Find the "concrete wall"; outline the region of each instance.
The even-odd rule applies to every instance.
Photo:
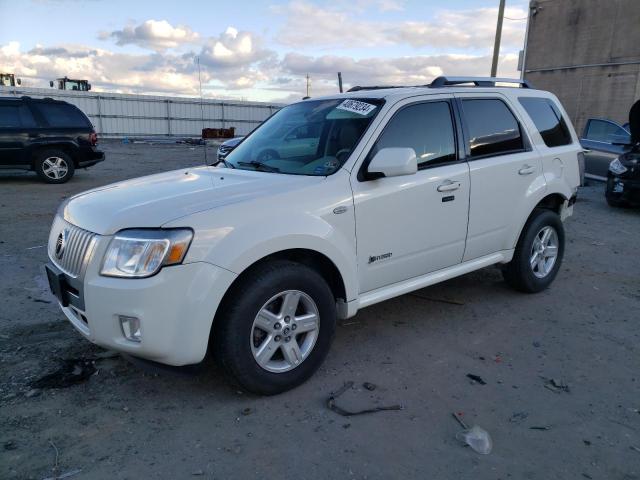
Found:
[[[538,0],[531,2],[532,11],[525,64],[525,78],[538,88],[551,91],[559,97],[580,134],[587,119],[591,117],[609,118],[622,124],[627,122],[630,107],[640,96],[640,0]]]
[[[208,128],[235,127],[237,135],[246,135],[269,116],[284,105],[278,104],[205,99],[202,103],[198,98],[171,97],[91,92],[64,91],[60,90],[14,87],[0,87],[0,96],[31,96],[36,98],[49,97],[68,102],[77,106],[89,117],[98,133],[103,137],[145,136],[171,136],[200,137],[203,125]]]

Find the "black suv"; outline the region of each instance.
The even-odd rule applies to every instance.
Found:
[[[85,114],[74,105],[49,98],[39,99],[24,96],[20,98],[10,97],[0,97],[0,169],[25,169],[34,170],[46,183],[64,183],[72,177],[76,168],[86,168],[104,160],[104,153],[96,149],[97,136],[91,123]]]

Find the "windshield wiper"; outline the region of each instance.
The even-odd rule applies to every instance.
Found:
[[[238,165],[245,166],[249,166],[253,167],[257,170],[262,169],[265,171],[270,172],[280,172],[280,169],[276,167],[271,166],[264,163],[256,160],[251,160],[253,161],[246,162],[240,161],[238,163],[237,161]]]
[[[219,159],[218,161],[212,164],[212,166],[216,166],[221,163],[227,168],[233,169],[237,168],[234,165],[224,159]]]

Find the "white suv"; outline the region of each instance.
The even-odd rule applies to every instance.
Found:
[[[113,184],[77,195],[61,205],[50,234],[48,277],[65,315],[82,335],[99,345],[137,357],[174,366],[200,363],[209,350],[244,389],[265,394],[277,393],[300,384],[317,369],[328,352],[338,318],[353,317],[359,309],[493,264],[501,264],[507,283],[524,292],[537,292],[548,287],[558,272],[566,245],[562,221],[571,214],[579,181],[578,155],[582,149],[566,114],[555,96],[514,80],[439,77],[430,86],[393,88],[357,87],[345,94],[301,101],[281,109],[247,137],[219,165],[168,172]],[[300,148],[301,155],[280,158],[278,152],[287,151],[288,136],[273,133],[298,125],[312,149]],[[518,83],[521,88],[495,86],[498,81]]]

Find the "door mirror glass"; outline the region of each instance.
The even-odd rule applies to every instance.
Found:
[[[370,179],[385,177],[391,177],[415,174],[417,171],[417,160],[414,148],[396,148],[392,147],[382,149],[378,151],[371,161],[367,169]]]

